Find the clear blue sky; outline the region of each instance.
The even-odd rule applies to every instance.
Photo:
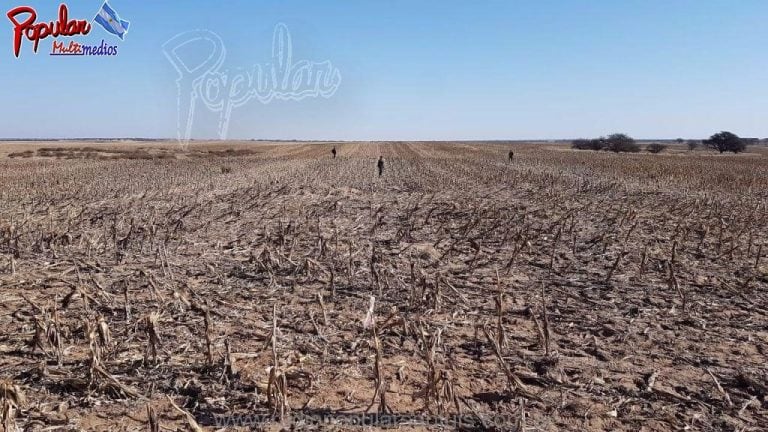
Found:
[[[210,29],[220,35],[228,51],[222,70],[270,63],[273,28],[282,21],[291,32],[295,60],[330,61],[341,71],[342,83],[333,97],[263,103],[254,100],[232,111],[228,138],[333,139],[531,139],[588,137],[619,131],[641,138],[703,137],[720,130],[730,130],[743,136],[768,138],[768,0],[639,0],[419,1],[235,0],[223,2],[191,0],[177,2],[110,0],[111,6],[132,25],[124,43],[95,26],[89,35],[72,40],[120,45],[118,57],[50,57],[51,38],[41,41],[37,56],[25,39],[19,60],[12,56],[12,24],[4,15],[10,8],[24,3],[36,8],[39,22],[56,18],[58,2],[35,1],[4,3],[0,37],[0,78],[4,84],[0,137],[176,137],[177,111],[176,72],[161,50],[162,44],[183,30]],[[193,138],[215,138],[218,116],[199,107],[193,126]],[[100,0],[69,0],[70,17],[91,18],[101,6]]]

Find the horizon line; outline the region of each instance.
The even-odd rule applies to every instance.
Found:
[[[282,138],[244,138],[222,139],[211,139],[201,138],[187,140],[191,142],[296,142],[338,142],[345,143],[368,142],[562,142],[580,139],[589,139],[589,137],[575,137],[573,138],[499,138],[485,139],[481,138],[463,139],[304,139]],[[170,141],[180,141],[176,138],[132,137],[94,137],[58,138],[52,137],[40,138],[0,137],[0,142],[33,142],[56,141]],[[682,137],[668,138],[632,138],[638,141],[675,141],[679,139],[688,140],[703,140],[707,138],[686,138]],[[768,141],[768,137],[764,138],[742,136],[743,139],[754,139],[760,141]]]

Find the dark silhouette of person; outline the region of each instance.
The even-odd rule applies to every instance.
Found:
[[[514,157],[514,152],[510,150],[508,156],[510,161],[513,161]]]
[[[384,168],[384,163],[383,158],[381,155],[377,163],[378,170],[379,176],[382,176]]]
[[[335,160],[337,153],[337,151],[335,147],[333,147],[331,151],[333,157]]]

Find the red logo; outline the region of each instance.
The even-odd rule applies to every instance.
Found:
[[[66,4],[61,4],[59,7],[58,21],[44,22],[36,23],[37,14],[33,7],[25,6],[20,6],[10,10],[7,15],[14,26],[14,53],[16,57],[19,57],[22,40],[23,36],[33,43],[33,51],[37,52],[40,40],[44,39],[50,36],[56,38],[61,36],[66,37],[70,37],[80,35],[87,35],[91,29],[91,24],[86,20],[68,20],[68,10]],[[23,14],[28,14],[22,22],[18,17]]]

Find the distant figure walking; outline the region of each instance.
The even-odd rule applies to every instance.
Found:
[[[510,150],[508,156],[510,161],[513,161],[514,157],[514,152]]]
[[[384,163],[383,158],[381,155],[380,158],[378,160],[377,164],[379,176],[382,176],[384,168]]]
[[[333,157],[335,160],[337,153],[337,151],[335,147],[333,147],[331,151]]]

